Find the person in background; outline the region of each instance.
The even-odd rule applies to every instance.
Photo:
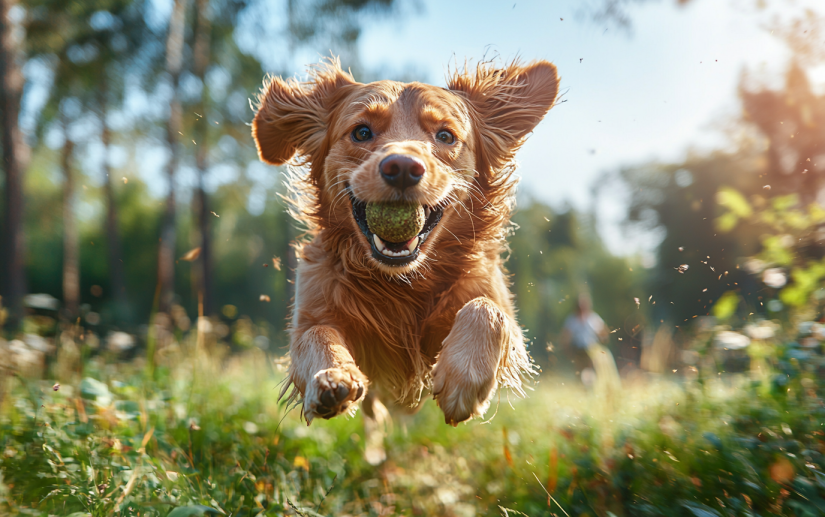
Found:
[[[575,311],[565,321],[561,337],[561,343],[565,350],[571,358],[577,375],[581,376],[582,382],[590,388],[595,382],[596,374],[591,356],[594,347],[599,346],[607,341],[608,335],[607,329],[602,318],[591,309],[591,300],[588,294],[582,292],[578,297]]]

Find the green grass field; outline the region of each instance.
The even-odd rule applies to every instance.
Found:
[[[310,428],[300,421],[298,409],[288,412],[277,400],[280,375],[263,353],[250,352],[223,360],[182,360],[174,367],[157,367],[149,377],[143,363],[107,364],[100,359],[87,362],[82,381],[54,387],[52,382],[8,376],[0,423],[0,515],[130,515],[179,517],[189,515],[284,515],[323,516],[436,515],[622,516],[825,515],[825,409],[814,378],[803,368],[759,383],[742,374],[703,382],[639,378],[606,398],[545,374],[526,400],[502,394],[493,419],[449,427],[431,400],[415,416],[394,416],[387,440],[388,461],[374,468],[363,460],[365,438],[360,416],[314,422]]]

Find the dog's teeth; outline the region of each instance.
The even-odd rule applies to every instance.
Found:
[[[399,257],[406,256],[410,255],[410,251],[406,249],[401,250],[396,252],[386,248],[381,250],[380,250],[383,255],[393,257]]]
[[[382,240],[375,234],[373,234],[374,243],[375,243],[377,249],[381,252],[386,254],[385,250],[385,246]]]
[[[427,238],[429,234],[429,232],[424,234],[419,237],[420,243],[424,244],[423,243]]]
[[[419,237],[415,236],[417,237],[412,238],[407,245],[407,249],[408,253],[410,253],[414,251],[417,246],[419,242]]]
[[[429,217],[431,213],[431,209],[430,208],[425,206],[424,209],[424,211],[425,219]]]

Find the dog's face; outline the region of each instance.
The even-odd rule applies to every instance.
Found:
[[[318,186],[320,209],[332,212],[346,210],[352,231],[361,234],[359,242],[371,265],[389,274],[405,274],[420,267],[434,250],[450,220],[460,210],[445,210],[452,206],[468,211],[467,204],[484,202],[484,188],[509,161],[526,136],[550,108],[556,98],[558,81],[554,65],[544,61],[523,67],[515,64],[500,71],[480,66],[473,72],[454,75],[447,89],[417,83],[379,82],[360,85],[334,63],[317,71],[309,83],[285,82],[276,78],[267,85],[259,99],[260,107],[253,123],[253,132],[262,160],[278,165],[290,159],[297,152],[312,164],[312,180]],[[367,203],[403,201],[423,207],[425,221],[419,234],[404,242],[387,242],[370,231],[366,216]]]
[[[376,266],[390,273],[405,272],[418,266],[439,237],[442,229],[440,225],[445,209],[452,203],[465,203],[475,171],[474,145],[470,115],[464,101],[453,92],[422,84],[406,84],[384,81],[352,88],[331,122],[330,147],[324,165],[324,182],[334,195],[348,195],[352,208],[353,221],[364,236],[362,242]],[[423,206],[425,219],[423,227],[417,235],[403,242],[387,242],[371,231],[366,219],[366,203],[406,201]]]

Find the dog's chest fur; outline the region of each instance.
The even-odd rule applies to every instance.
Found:
[[[332,253],[320,235],[302,248],[296,289],[298,293],[292,331],[299,334],[316,325],[332,326],[341,332],[358,366],[373,383],[390,392],[400,403],[415,404],[422,388],[428,384],[429,373],[444,340],[452,327],[457,312],[468,301],[478,296],[495,294],[496,289],[489,286],[490,268],[501,270],[497,261],[479,269],[477,255],[461,260],[455,257],[446,258],[424,276],[411,279],[406,283],[366,269],[348,267],[339,253]],[[305,285],[322,286],[314,291],[303,289]],[[324,277],[324,282],[314,281]]]

